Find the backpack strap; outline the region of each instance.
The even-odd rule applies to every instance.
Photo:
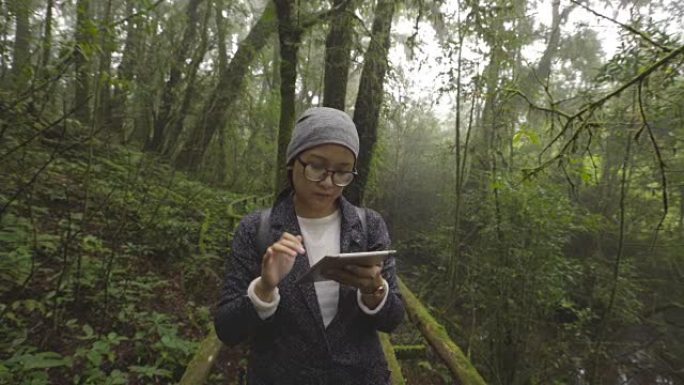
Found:
[[[361,224],[363,233],[366,235],[366,242],[367,240],[367,235],[366,214],[366,210],[363,208],[355,206],[355,208],[359,217]]]
[[[260,256],[264,255],[268,246],[268,240],[270,225],[270,220],[271,208],[261,210],[260,219],[258,229],[256,242],[258,251]]]

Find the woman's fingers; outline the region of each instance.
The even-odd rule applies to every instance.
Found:
[[[289,248],[297,252],[302,254],[304,253],[304,249],[301,244],[290,240],[281,239],[281,240],[276,243],[279,244]]]
[[[281,237],[281,238],[278,242],[286,245],[290,247],[300,253],[303,254],[305,250],[302,243],[302,239],[301,235],[295,236],[289,233],[285,232]]]
[[[380,266],[374,265],[370,266],[349,264],[351,265],[344,265],[344,269],[349,272],[360,277],[372,278],[380,274],[381,270]]]
[[[327,278],[332,279],[342,284],[355,287],[361,289],[369,289],[377,286],[375,283],[380,273],[380,268],[376,266],[370,267],[352,265],[348,265],[343,268],[330,269],[322,274]]]
[[[322,274],[327,278],[332,279],[342,284],[351,286],[358,287],[362,284],[362,279],[356,275],[342,269],[330,269]]]
[[[278,241],[268,247],[263,257],[262,264],[262,269],[261,278],[268,287],[276,287],[282,279],[290,272],[294,264],[295,258],[298,253],[304,253],[305,251],[302,245],[302,237],[293,235],[285,232]]]
[[[285,254],[291,257],[295,257],[297,254],[297,250],[288,246],[283,244],[280,241],[275,243],[269,248],[271,248],[273,252]]]

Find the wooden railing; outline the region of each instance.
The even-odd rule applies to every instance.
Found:
[[[444,363],[454,378],[462,385],[486,385],[484,380],[468,358],[457,345],[451,339],[443,326],[439,324],[413,292],[398,278],[399,287],[408,316],[414,326],[418,328],[425,339]],[[201,343],[193,358],[188,365],[179,385],[202,385],[206,381],[223,345],[216,335],[213,326],[208,335]],[[388,335],[380,332],[380,340],[392,374],[392,385],[404,385],[405,381],[402,375],[397,355]],[[235,209],[242,209],[249,203],[255,204],[268,201],[271,197],[248,197],[235,202],[228,207],[229,215],[238,222],[241,216],[236,213]],[[416,350],[420,350],[419,346]]]
[[[409,288],[398,277],[398,282],[405,306],[405,308],[411,320],[448,368],[454,378],[459,380],[459,383],[463,385],[485,385],[486,383],[468,358],[463,353],[456,343],[453,342],[443,326],[438,323],[431,315],[427,309]]]

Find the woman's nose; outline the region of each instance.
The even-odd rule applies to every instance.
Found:
[[[332,177],[333,173],[331,172],[327,172],[325,178],[319,182],[323,186],[327,188],[335,187],[334,186],[334,182],[333,184]]]

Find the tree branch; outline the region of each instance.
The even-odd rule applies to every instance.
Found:
[[[570,115],[560,110],[541,106],[535,104],[524,94],[520,90],[514,89],[509,89],[508,92],[510,92],[514,95],[518,95],[522,98],[528,103],[529,107],[540,111],[552,113],[560,115],[570,120]]]
[[[586,112],[592,112],[601,106],[610,99],[620,94],[625,90],[636,83],[643,81],[647,77],[656,70],[667,64],[672,60],[684,52],[684,45],[682,45],[649,67],[633,78],[605,96],[596,101],[590,103],[573,115],[569,117],[559,133],[546,145],[540,154],[544,153],[564,135],[574,121],[581,118]],[[571,141],[577,138],[586,126],[586,119],[585,124],[581,125],[577,130],[570,141],[564,145],[559,154],[554,157],[552,161],[561,157]]]
[[[666,52],[671,52],[672,48],[663,45],[655,41],[650,38],[644,33],[626,24],[620,22],[614,19],[607,16],[601,14],[591,9],[587,6],[583,4],[576,0],[570,0],[571,2],[580,6],[589,12],[599,17],[610,21],[620,26],[630,32],[639,36],[646,41],[652,45]]]
[[[344,9],[351,0],[346,0],[328,10],[317,13],[309,17],[301,23],[300,27],[305,30],[322,21],[326,20],[337,12]]]
[[[643,107],[642,88],[643,81],[640,81],[638,87],[638,97],[639,109],[643,124],[647,131],[655,152],[658,162],[658,166],[661,176],[662,195],[663,205],[663,213],[659,222],[656,227],[651,245],[651,252],[654,248],[657,240],[658,233],[661,229],[668,212],[667,178],[665,172],[666,166],[662,158],[659,146],[656,141],[651,127],[648,121]]]
[[[122,24],[130,20],[148,12],[154,9],[161,4],[164,0],[157,0],[157,1],[146,8],[132,14],[124,18],[111,23],[106,27],[111,28],[112,28],[120,24]]]

